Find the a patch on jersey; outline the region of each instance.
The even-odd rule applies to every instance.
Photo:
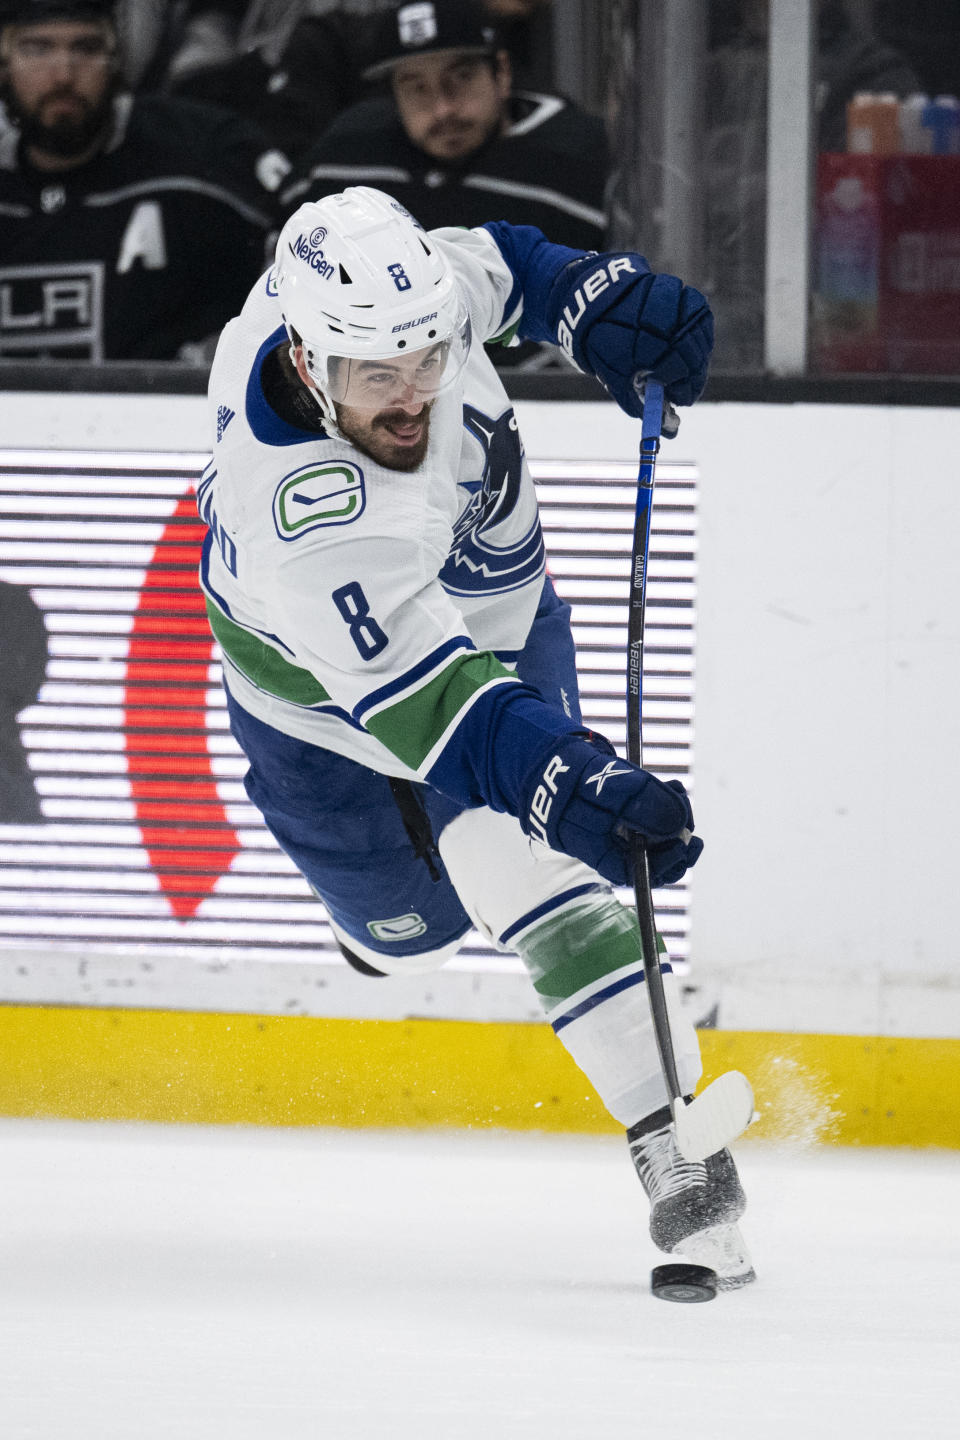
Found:
[[[425,933],[428,927],[425,921],[417,914],[413,912],[388,919],[368,922],[366,927],[373,937],[382,942],[399,942],[408,941]]]
[[[128,274],[137,264],[145,270],[160,270],[166,268],[168,260],[162,209],[157,200],[146,200],[137,205],[127,224],[121,244],[116,267],[117,274]]]
[[[227,427],[235,415],[234,411],[230,409],[225,405],[220,405],[217,412],[217,442],[220,442]]]
[[[284,153],[276,149],[271,149],[261,154],[256,162],[255,172],[262,186],[270,192],[276,191],[291,169],[291,165]]]
[[[340,461],[332,463],[307,465],[291,473],[281,481],[275,493],[273,509],[276,531],[283,541],[292,541],[317,528],[348,524],[357,519],[365,509],[365,484],[362,470],[351,462]]]
[[[0,357],[35,353],[39,349],[51,359],[80,359],[98,362],[104,360],[104,266],[102,262],[79,262],[68,264],[46,264],[0,267]]]
[[[545,554],[539,518],[533,509],[526,531],[508,540],[499,538],[504,532],[499,528],[513,517],[523,494],[523,451],[512,407],[496,419],[467,404],[463,406],[463,426],[480,444],[484,457],[482,480],[454,525],[453,543],[438,578],[446,591],[455,596],[504,593],[528,584],[544,570]]]

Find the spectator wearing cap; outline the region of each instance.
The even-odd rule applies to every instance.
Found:
[[[351,106],[331,122],[280,196],[286,209],[351,184],[368,184],[390,191],[426,229],[449,225],[475,226],[494,219],[537,226],[556,242],[580,249],[603,248],[605,230],[604,190],[609,166],[604,124],[559,95],[513,90],[509,58],[489,13],[475,0],[430,0],[393,7],[381,16],[364,78],[389,81],[390,93]]]
[[[275,189],[288,167],[283,157],[269,154],[261,134],[235,115],[175,98],[126,94],[120,75],[113,7],[107,0],[0,0],[0,96],[11,124],[0,131],[0,358],[43,358],[71,360],[204,358],[204,347],[238,308],[264,265],[266,239],[276,220]]]
[[[366,89],[360,73],[369,48],[368,35],[378,17],[341,6],[297,0],[265,4],[263,0],[183,0],[176,6],[158,6],[154,0],[126,0],[123,29],[126,70],[149,68],[148,80],[139,88],[153,88],[234,109],[254,122],[297,165],[338,113],[361,98]],[[515,82],[526,90],[552,88],[552,0],[481,0],[486,10],[495,18],[501,43],[509,51]],[[150,52],[151,36],[155,58],[137,61],[132,51]],[[131,5],[139,25],[131,25]],[[158,44],[158,29],[166,41]]]

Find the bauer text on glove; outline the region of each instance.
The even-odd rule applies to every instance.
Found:
[[[704,389],[713,342],[713,316],[705,296],[672,275],[651,273],[642,255],[628,253],[595,255],[570,264],[555,278],[548,306],[555,323],[557,341],[580,369],[595,375],[627,414],[640,417],[643,405],[635,390],[635,378],[649,376],[663,383],[666,399],[675,405],[692,405]]]
[[[570,735],[558,739],[542,756],[528,778],[519,820],[527,835],[583,861],[613,884],[624,885],[632,881],[629,857],[629,832],[636,832],[647,841],[651,885],[673,884],[695,863],[703,847],[701,839],[692,835],[693,819],[689,801],[680,781],[662,782],[647,771],[619,758],[606,741]]]

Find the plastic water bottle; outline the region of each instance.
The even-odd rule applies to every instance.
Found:
[[[929,95],[917,93],[901,101],[899,111],[900,151],[907,154],[930,154],[932,149],[932,131],[924,122],[924,115],[931,102]]]
[[[880,234],[877,196],[858,175],[839,176],[822,198],[818,241],[817,288],[824,310],[824,323],[835,339],[847,342],[871,337],[877,330],[880,263]]]
[[[894,94],[875,94],[868,92],[858,92],[847,104],[847,150],[851,153],[881,155],[897,154],[900,146],[899,101]]]
[[[955,154],[960,153],[960,100],[951,95],[936,96],[924,109],[922,123],[931,131],[931,152],[938,155]]]

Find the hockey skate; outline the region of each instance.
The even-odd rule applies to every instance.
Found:
[[[719,1290],[737,1289],[755,1280],[756,1274],[737,1224],[747,1204],[732,1155],[726,1148],[702,1161],[688,1162],[677,1149],[669,1110],[664,1110],[626,1131],[635,1168],[651,1204],[650,1236],[660,1249],[716,1271]]]

